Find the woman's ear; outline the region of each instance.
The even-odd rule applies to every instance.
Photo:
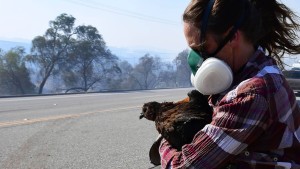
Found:
[[[229,41],[230,45],[231,45],[235,46],[239,43],[241,34],[240,30],[237,30]]]

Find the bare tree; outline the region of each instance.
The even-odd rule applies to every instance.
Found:
[[[33,39],[31,53],[28,57],[29,60],[37,65],[39,69],[39,74],[41,78],[41,82],[39,84],[39,88],[38,92],[40,95],[43,91],[44,86],[50,75],[54,73],[56,68],[58,70],[58,65],[66,59],[68,51],[68,49],[71,45],[72,41],[72,37],[75,33],[74,24],[75,18],[66,14],[62,14],[53,21],[50,21],[50,27],[43,36],[38,36]]]
[[[189,53],[189,49],[188,51],[187,49],[179,53],[177,57],[175,58],[173,62],[176,66],[176,86],[179,87],[190,87],[191,85],[190,77],[191,73],[190,67],[189,66],[187,62],[187,58]]]
[[[68,90],[79,90],[87,92],[90,89],[95,86],[95,84],[103,82],[109,77],[107,76],[119,71],[117,64],[118,58],[114,55],[108,50],[104,41],[96,28],[91,26],[80,26],[75,29],[77,29],[77,36],[74,42],[68,63],[67,63],[62,66],[66,68],[66,64],[68,69],[63,69],[64,70],[62,75],[64,80],[66,84],[69,88]]]
[[[169,88],[173,88],[176,87],[177,82],[176,81],[176,72],[175,68],[177,68],[172,64],[168,63],[164,63],[160,72],[159,75],[158,80],[159,78],[159,83],[160,83],[158,87],[165,88],[165,87]]]
[[[124,90],[139,89],[139,87],[136,83],[136,81],[132,76],[134,68],[133,67],[128,61],[122,61],[118,63],[118,67],[120,68],[120,72],[115,76],[111,76],[111,78],[107,79],[107,89],[112,90]]]
[[[150,89],[155,87],[155,86],[158,82],[158,73],[161,63],[160,58],[151,56],[148,54],[146,54],[146,55],[140,58],[139,61],[139,62],[135,67],[133,71],[132,77],[138,85],[139,85],[140,89]]]

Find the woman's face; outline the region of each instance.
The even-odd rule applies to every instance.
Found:
[[[216,41],[211,34],[207,33],[205,40],[205,43],[201,45],[200,38],[200,33],[199,29],[192,24],[184,22],[184,34],[187,42],[190,48],[194,50],[199,51],[205,52],[209,54],[213,53],[218,47],[218,45]],[[215,57],[224,61],[225,62],[234,70],[233,53],[232,49],[229,44],[228,42],[216,55]]]

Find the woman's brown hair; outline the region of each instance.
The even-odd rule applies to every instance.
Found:
[[[274,0],[215,0],[215,2],[209,17],[207,25],[207,31],[212,32],[218,35],[221,35],[234,25],[242,14],[246,16],[245,17],[243,22],[239,29],[243,32],[248,41],[252,43],[255,47],[260,46],[265,49],[268,55],[273,57],[282,69],[284,64],[282,58],[285,53],[290,54],[300,54],[299,36],[297,34],[300,27],[298,23],[298,16],[286,6]],[[202,16],[205,9],[209,1],[210,0],[192,0],[184,12],[183,17],[184,22],[193,24],[200,29]]]

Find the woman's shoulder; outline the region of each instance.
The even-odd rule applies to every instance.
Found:
[[[284,90],[291,90],[288,85],[281,72],[281,71],[277,72],[271,72],[265,73],[267,72],[261,72],[254,76],[248,79],[243,81],[237,85],[235,89],[237,94],[256,94],[264,96],[272,95],[276,93],[280,90],[284,88],[286,89]]]

